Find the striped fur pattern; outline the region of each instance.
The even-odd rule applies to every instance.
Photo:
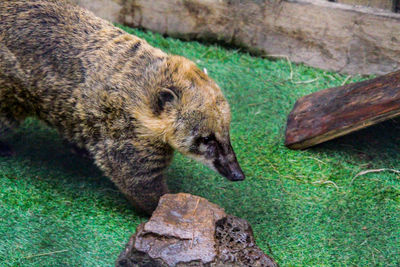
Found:
[[[244,177],[237,162],[229,140],[230,113],[228,104],[217,85],[192,62],[182,57],[169,55],[151,46],[145,41],[127,33],[87,11],[63,1],[42,0],[16,1],[0,1],[0,134],[19,125],[26,117],[33,116],[56,128],[65,139],[81,148],[86,149],[95,162],[137,208],[150,213],[156,207],[159,197],[168,191],[163,173],[170,163],[175,149],[204,163],[233,180],[240,180]]]

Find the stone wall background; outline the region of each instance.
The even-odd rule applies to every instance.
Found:
[[[190,39],[218,41],[241,47],[263,56],[276,56],[287,57],[293,62],[306,64],[315,67],[352,74],[384,74],[400,68],[400,14],[381,9],[377,9],[369,7],[358,7],[321,0],[294,0],[289,1],[269,0],[72,0],[80,5],[92,11],[99,16],[109,20],[130,26],[143,28],[163,34],[186,39]]]

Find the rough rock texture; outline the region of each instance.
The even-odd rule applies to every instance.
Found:
[[[135,27],[141,27],[172,36],[190,39],[212,39],[243,47],[251,51],[272,56],[287,56],[291,61],[304,63],[316,67],[353,74],[357,73],[366,74],[384,74],[400,68],[400,15],[379,9],[364,7],[359,7],[319,0],[299,0],[289,1],[267,0],[114,0],[72,0],[102,16],[108,19]]]
[[[137,229],[136,234],[131,237],[128,243],[116,262],[116,266],[150,266],[154,267],[161,266],[216,266],[278,266],[272,259],[266,255],[256,246],[250,225],[245,220],[226,214],[223,209],[201,197],[181,193],[176,195],[170,194],[164,195],[160,200],[159,205],[148,222],[140,225]]]

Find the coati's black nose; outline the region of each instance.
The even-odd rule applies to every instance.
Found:
[[[245,176],[243,172],[241,171],[243,170],[236,170],[231,173],[231,174],[228,178],[229,180],[234,181],[241,181],[245,179]]]
[[[229,180],[232,181],[241,181],[245,179],[245,176],[237,160],[236,156],[230,143],[230,142],[226,144],[228,145],[220,145],[219,150],[218,156],[216,158],[213,162],[214,167],[215,167],[218,172]]]
[[[237,161],[236,157],[233,153],[233,158],[235,159],[227,162],[224,162],[219,159],[218,159],[214,161],[214,165],[218,172],[229,180],[232,181],[241,181],[245,179],[245,176],[238,162]]]
[[[245,179],[245,176],[235,156],[233,161],[232,161],[227,164],[228,170],[225,177],[231,181],[241,181]]]

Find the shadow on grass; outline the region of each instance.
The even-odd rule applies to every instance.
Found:
[[[387,244],[393,245],[400,241],[399,230],[398,203],[400,204],[399,176],[389,171],[369,174],[357,177],[353,176],[348,178],[348,185],[342,190],[346,191],[338,198],[332,195],[329,201],[332,205],[326,207],[326,212],[331,222],[338,222],[329,224],[328,230],[331,234],[326,246],[332,251],[332,262],[348,261],[346,254],[353,255],[349,258],[354,264],[358,264],[361,257],[372,265],[385,262],[386,266],[394,266],[400,252],[400,248],[395,249]],[[323,153],[330,157],[337,157],[339,152],[348,164],[359,165],[361,170],[376,169],[400,169],[400,119],[393,119],[325,143],[309,150],[311,152]],[[353,253],[347,253],[350,249]]]
[[[11,145],[16,152],[16,156],[7,160],[19,162],[23,162],[31,167],[37,175],[31,178],[30,185],[40,188],[45,184],[49,186],[58,193],[65,196],[69,199],[79,196],[79,192],[83,187],[87,194],[96,196],[98,204],[102,205],[104,209],[112,209],[117,206],[122,214],[129,212],[144,216],[142,213],[136,212],[133,208],[112,182],[111,180],[104,176],[100,170],[94,164],[93,160],[74,154],[69,146],[65,145],[56,131],[48,127],[41,122],[34,119],[27,119],[23,125],[13,133],[4,138],[6,142]]]
[[[37,120],[29,119],[12,134],[5,139],[16,150],[17,156],[13,160],[20,162],[27,162],[32,169],[39,169],[40,176],[37,181],[34,176],[29,178],[29,186],[34,186],[41,190],[48,186],[67,199],[78,199],[81,188],[92,191],[85,193],[97,197],[99,205],[104,210],[113,209],[122,215],[127,213],[135,213],[140,216],[146,216],[135,211],[109,179],[103,176],[101,172],[94,164],[92,160],[80,157],[70,152],[69,147],[64,145],[62,140],[56,132]],[[253,183],[233,183],[204,167],[200,166],[194,162],[190,162],[190,168],[185,168],[187,160],[179,154],[168,172],[169,182],[172,192],[186,192],[202,196],[224,207],[227,212],[248,219],[254,226],[261,225],[272,229],[281,223],[281,218],[287,218],[286,221],[291,220],[287,212],[286,195],[280,191],[275,190],[276,182],[265,185],[260,181]],[[256,192],[275,191],[267,197]],[[47,242],[51,243],[54,238],[46,238]],[[49,244],[40,244],[41,247]],[[268,220],[264,220],[267,215]]]
[[[279,179],[267,173],[262,179],[255,176],[249,177],[246,182],[233,183],[204,167],[179,155],[167,173],[172,192],[187,192],[202,196],[226,209],[227,213],[237,215],[249,221],[257,234],[259,246],[267,252],[271,246],[273,252],[287,250],[277,247],[296,244],[295,249],[301,249],[302,244],[307,247],[314,242],[315,250],[326,250],[331,263],[343,262],[364,263],[376,255],[376,262],[387,263],[398,258],[397,252],[392,248],[396,238],[391,236],[398,228],[399,219],[395,215],[397,211],[393,201],[399,201],[400,197],[397,189],[388,184],[395,179],[392,174],[387,179],[361,178],[356,180],[353,185],[348,184],[352,178],[347,176],[342,193],[336,193],[334,189],[317,189],[309,184],[297,184],[291,181]],[[47,184],[68,198],[73,199],[80,195],[81,186],[90,191],[89,195],[96,197],[101,208],[105,210],[112,209],[122,215],[136,213],[109,179],[103,176],[92,161],[81,158],[69,152],[55,132],[34,120],[28,120],[15,134],[8,136],[8,140],[14,147],[18,154],[16,161],[26,161],[44,175],[38,183],[32,178],[32,185],[41,188]],[[309,149],[309,153],[324,154],[328,157],[349,162],[350,166],[360,165],[362,169],[379,168],[397,168],[394,164],[400,162],[399,148],[400,142],[400,120],[391,120]],[[313,197],[306,201],[290,193],[302,194]],[[277,256],[270,252],[279,262],[284,262],[284,252]],[[248,166],[254,169],[258,166]]]
[[[386,163],[400,160],[400,118],[387,121],[350,134],[341,137],[327,142],[310,149],[310,151],[321,152],[328,154],[326,155],[335,154],[339,152],[348,156],[356,163],[366,164],[367,168],[397,167],[385,165]]]

